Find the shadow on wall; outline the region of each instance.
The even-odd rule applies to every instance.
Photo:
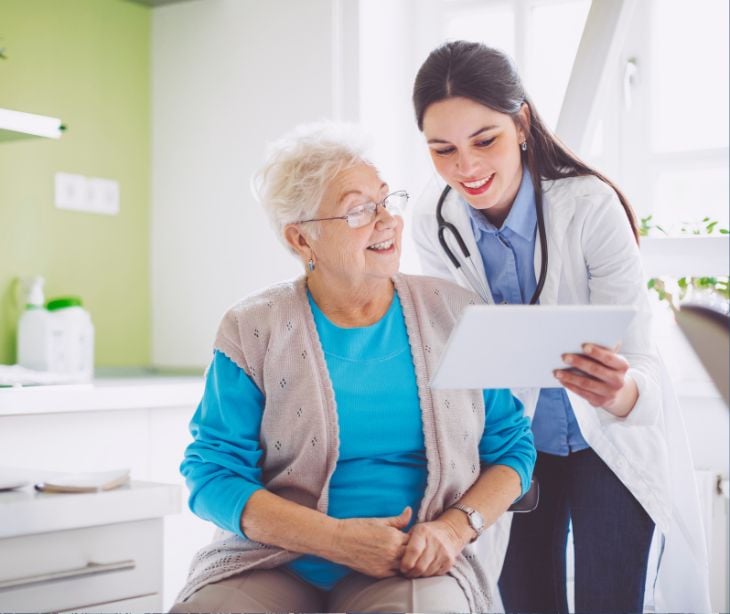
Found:
[[[4,328],[9,334],[9,339],[8,348],[12,357],[17,356],[17,339],[16,337],[17,325],[20,315],[20,302],[18,298],[20,279],[16,277],[11,279],[0,296],[0,312],[3,316],[0,322],[0,327]]]

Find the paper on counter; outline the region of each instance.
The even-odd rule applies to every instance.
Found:
[[[38,385],[69,384],[81,382],[77,374],[64,374],[46,371],[40,371],[26,368],[19,365],[0,365],[0,386],[19,386]]]
[[[99,472],[91,472],[68,474],[57,476],[35,485],[36,490],[45,492],[86,493],[104,491],[113,489],[129,483],[130,477],[130,473],[128,469]]]

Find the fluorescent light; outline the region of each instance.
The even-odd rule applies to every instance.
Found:
[[[61,135],[62,128],[60,119],[56,118],[39,115],[0,108],[0,130],[4,130],[38,136],[58,139]]]

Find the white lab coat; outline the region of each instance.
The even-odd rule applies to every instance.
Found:
[[[651,339],[651,313],[639,252],[625,213],[614,191],[599,179],[590,176],[543,182],[545,223],[548,248],[548,272],[540,299],[540,304],[634,304],[639,311],[626,334],[621,351],[631,365],[629,372],[638,386],[640,397],[627,418],[617,418],[604,409],[595,408],[576,394],[568,392],[583,437],[637,499],[656,524],[654,544],[660,567],[648,570],[646,602],[658,612],[710,612],[708,560],[690,452],[680,408],[666,370]],[[448,278],[469,287],[442,250],[437,237],[436,205],[443,186],[434,186],[418,202],[411,227],[419,251],[425,274]],[[471,254],[478,276],[487,279],[466,209],[453,189],[443,205],[443,217],[458,228]],[[495,527],[487,546],[481,549],[490,559],[492,572],[498,573],[503,561],[509,527],[508,518]],[[513,390],[524,403],[527,415],[533,414],[539,390]],[[541,253],[538,236],[534,260],[536,274],[540,271]],[[461,252],[452,240],[452,251],[461,258]]]

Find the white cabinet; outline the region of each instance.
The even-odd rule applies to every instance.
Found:
[[[187,490],[178,469],[186,446],[191,440],[187,425],[202,395],[203,385],[202,378],[172,379],[152,378],[148,380],[110,381],[98,386],[36,388],[24,390],[0,390],[0,465],[66,472],[130,468],[132,479],[174,484],[179,500],[175,513],[167,516],[160,523],[164,545],[159,563],[162,591],[154,605],[148,606],[149,597],[142,592],[112,598],[94,603],[93,611],[163,611],[170,607],[184,583],[193,554],[211,540],[215,527],[191,514],[186,504]],[[98,505],[94,513],[108,525],[119,521],[109,519],[110,510]],[[57,606],[55,610],[81,608],[80,604]],[[125,557],[106,557],[98,562],[114,562]],[[0,596],[0,612],[18,608],[5,607]],[[5,520],[0,514],[0,535]],[[67,510],[55,515],[72,515]],[[0,559],[6,558],[0,545]],[[114,571],[108,577],[118,577]]]
[[[129,486],[102,493],[76,494],[36,493],[26,487],[23,491],[0,493],[0,611],[28,612],[91,609],[98,612],[102,606],[117,611],[121,608],[132,611],[132,606],[154,611],[162,609],[163,531],[163,515],[177,513],[180,506],[180,488],[171,485],[134,482]]]
[[[87,613],[100,614],[116,614],[120,612],[154,612],[161,611],[160,600],[160,596],[156,594],[117,601],[98,604],[88,608],[76,608],[58,613],[65,614],[72,612],[75,614],[83,614]]]

